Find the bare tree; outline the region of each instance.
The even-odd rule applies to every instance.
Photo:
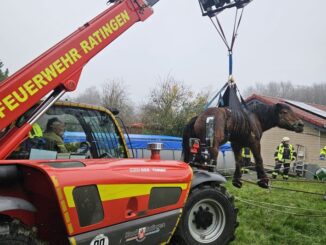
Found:
[[[322,104],[322,105],[326,105],[326,83],[320,83],[318,84],[313,84],[311,88],[312,91],[311,92],[312,97],[310,97],[311,101],[311,103]]]
[[[254,93],[260,94],[262,95],[276,97],[283,98],[300,101],[308,103],[313,103],[326,105],[326,83],[313,84],[309,86],[295,86],[290,82],[271,82],[267,84],[260,83],[256,83],[255,86],[251,86],[244,91],[244,96],[247,97]]]
[[[107,108],[115,108],[119,110],[120,112],[119,116],[123,119],[126,124],[128,124],[133,121],[134,113],[134,109],[130,100],[129,97],[127,86],[125,85],[124,81],[120,79],[121,80],[112,80],[108,81],[102,85],[101,96],[100,95],[101,101],[101,105]]]
[[[122,80],[111,80],[102,84],[101,87],[97,87],[93,86],[86,89],[76,97],[70,98],[69,97],[66,99],[70,99],[73,101],[95,105],[100,105],[108,109],[114,108],[120,110],[119,116],[123,119],[125,123],[129,123],[133,120],[134,116],[134,111],[131,103],[128,97],[128,92],[127,87]]]
[[[95,105],[101,105],[100,97],[100,93],[98,89],[94,86],[93,86],[86,89],[76,97],[72,99],[73,101],[90,104]]]
[[[4,65],[1,61],[0,59],[0,82],[4,80],[8,77],[9,73],[9,70],[7,69],[6,68],[3,72],[2,69]]]
[[[207,100],[208,95],[205,93],[194,94],[189,88],[185,86],[183,82],[178,81],[169,75],[167,77],[160,81],[155,88],[151,90],[148,101],[142,106],[141,117],[144,124],[150,129],[148,133],[157,133],[177,136],[181,135],[184,126],[188,120],[202,110]]]

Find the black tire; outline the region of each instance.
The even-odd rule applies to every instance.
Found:
[[[7,220],[9,221],[1,222],[0,225],[0,244],[3,245],[41,245],[48,244],[38,240],[36,237],[36,232],[29,229],[18,221],[19,220]]]
[[[235,238],[234,234],[237,226],[237,210],[234,206],[234,199],[228,194],[223,186],[213,186],[203,185],[192,190],[185,205],[184,210],[175,235],[174,236],[171,244],[186,245],[222,245],[227,244]]]

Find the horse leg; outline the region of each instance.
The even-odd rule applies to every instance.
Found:
[[[263,160],[261,156],[261,150],[260,143],[258,142],[251,147],[252,152],[255,160],[257,174],[258,182],[257,181],[258,186],[262,187],[263,188],[268,188],[268,184],[269,180],[268,177],[267,177],[263,167]]]
[[[242,187],[242,182],[240,180],[242,175],[241,172],[241,158],[242,160],[241,153],[241,147],[235,144],[232,144],[232,148],[234,153],[235,159],[236,167],[233,178],[232,183],[235,187],[240,188]]]
[[[211,163],[216,166],[217,165],[217,161],[219,150],[220,143],[224,140],[224,130],[225,129],[221,128],[220,124],[216,125],[215,123],[216,126],[214,134],[214,138],[213,145],[212,147],[209,147],[209,151],[211,160]]]
[[[218,146],[214,146],[210,148],[209,149],[210,156],[211,158],[211,162],[213,165],[217,165],[218,151]]]

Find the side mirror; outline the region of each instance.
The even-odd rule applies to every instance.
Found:
[[[111,107],[107,108],[110,110],[112,114],[116,116],[117,115],[118,115],[120,111],[116,108]]]

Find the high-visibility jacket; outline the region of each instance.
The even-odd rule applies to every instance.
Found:
[[[67,147],[66,149],[63,139],[62,138],[54,132],[53,131],[47,132],[47,130],[44,134],[44,138],[46,139],[47,143],[47,148],[50,150],[57,151],[60,153],[68,153]]]
[[[326,146],[320,150],[320,156],[326,157]]]
[[[32,138],[38,137],[42,137],[43,135],[42,129],[38,123],[34,123],[32,126],[32,128],[30,132],[29,133],[29,138],[34,139]]]
[[[282,142],[276,149],[276,151],[274,155],[276,161],[282,162],[285,163],[291,163],[291,161],[295,160],[294,152],[294,148],[293,145],[289,144],[286,147]]]
[[[241,156],[244,158],[251,158],[252,156],[252,154],[250,148],[246,147],[242,148],[242,151]]]

